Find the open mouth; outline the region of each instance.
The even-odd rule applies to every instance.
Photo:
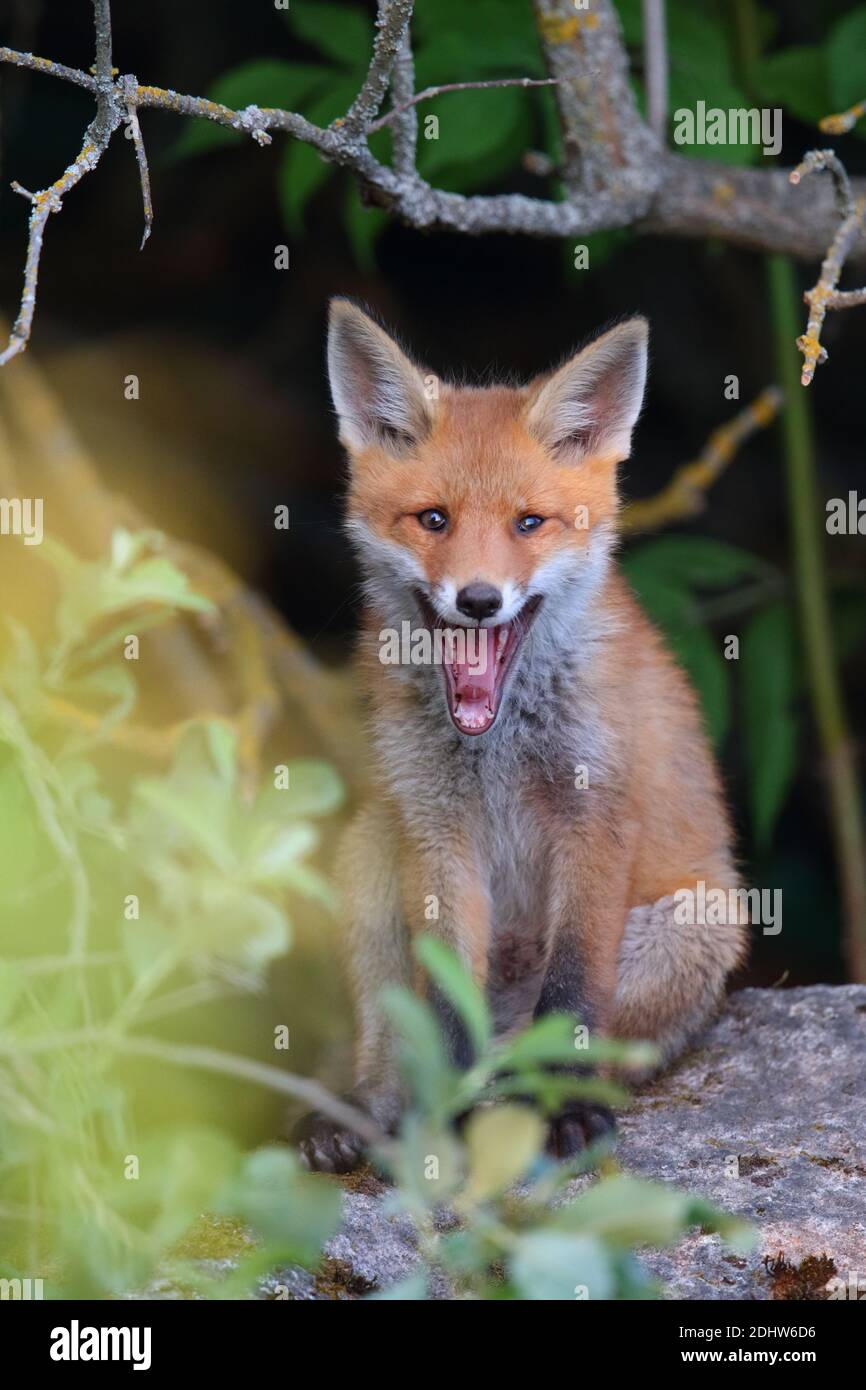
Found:
[[[442,660],[447,708],[453,723],[460,732],[472,736],[483,734],[491,728],[497,718],[508,674],[517,654],[529,631],[542,600],[541,595],[530,598],[510,622],[490,627],[463,627],[447,622],[436,614],[426,598],[418,592],[419,603],[430,628],[450,634],[450,640],[442,645]]]

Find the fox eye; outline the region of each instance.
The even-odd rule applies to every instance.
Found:
[[[418,513],[417,518],[422,527],[426,530],[434,532],[442,531],[447,526],[447,516],[441,511],[434,508],[430,508]]]
[[[517,520],[516,525],[517,530],[522,534],[528,534],[537,530],[543,525],[545,518],[534,514],[530,514],[521,517]]]

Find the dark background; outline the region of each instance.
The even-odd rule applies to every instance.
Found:
[[[174,153],[185,119],[147,110],[140,119],[150,158],[156,220],[152,237],[142,253],[140,192],[132,147],[120,137],[48,225],[32,344],[83,438],[117,486],[162,520],[166,495],[173,529],[216,550],[268,592],[321,659],[338,662],[346,655],[352,632],[357,574],[339,528],[342,469],[323,372],[323,333],[328,297],[346,293],[370,304],[439,373],[534,375],[611,317],[640,311],[652,322],[652,364],[647,406],[623,483],[628,496],[651,495],[739,407],[723,398],[725,376],[739,375],[742,405],[775,378],[763,257],[719,244],[632,237],[587,272],[569,270],[568,249],[555,241],[418,234],[394,224],[383,233],[369,266],[360,269],[344,229],[345,175],[331,180],[308,204],[304,235],[285,231],[277,188],[281,138],[266,150],[250,142],[180,160]],[[754,855],[745,808],[742,732],[735,689],[735,718],[720,753],[735,806],[745,871],[751,882],[784,890],[785,930],[780,938],[757,938],[748,982],[770,984],[788,971],[788,983],[843,979],[839,921],[820,755],[805,706],[797,777],[767,853]],[[204,96],[219,76],[246,60],[266,57],[317,61],[316,50],[299,44],[271,4],[153,0],[114,5],[114,63],[145,81]],[[13,177],[32,190],[51,183],[76,153],[93,108],[89,96],[61,82],[3,67],[0,183],[0,303],[8,319],[17,311],[29,206],[8,190]],[[862,386],[866,309],[830,317],[824,339],[832,357],[810,390],[819,454],[822,501],[862,485],[866,400]],[[768,560],[790,577],[786,503],[778,435],[772,429],[750,441],[712,492],[707,511],[684,531],[729,542]],[[84,68],[93,61],[92,14],[87,0],[8,2],[0,5],[0,41]],[[850,5],[800,3],[776,3],[775,45],[813,44]],[[834,538],[827,551],[834,581],[863,583],[863,538]],[[866,672],[863,641],[852,644],[844,668],[849,715],[860,739]],[[782,160],[791,165],[823,136],[786,118]],[[852,173],[866,171],[866,143],[851,135],[834,142]],[[540,181],[517,167],[489,187],[543,193]],[[273,507],[283,501],[292,508],[291,542],[272,528]],[[122,377],[129,371],[141,375],[141,400],[133,406],[123,400]],[[274,270],[274,246],[285,241],[291,247],[291,269]],[[815,281],[817,266],[798,270],[803,288]]]

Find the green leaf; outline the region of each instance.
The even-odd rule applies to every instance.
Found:
[[[575,1042],[574,1020],[565,1014],[549,1014],[537,1020],[502,1047],[498,1057],[498,1068],[503,1071],[518,1070],[522,1067],[557,1064],[574,1063],[578,1057]]]
[[[319,188],[336,173],[336,166],[326,161],[313,147],[298,140],[286,142],[279,169],[278,188],[281,209],[288,229],[294,235],[299,235],[303,229],[303,217],[305,209]],[[321,127],[327,126],[335,119],[344,115],[357,92],[356,78],[331,74],[326,90],[306,108],[303,114],[315,124]]]
[[[163,607],[168,618],[176,610],[213,612],[214,603],[190,590],[188,578],[166,556],[156,555],[140,558],[142,540],[149,546],[154,545],[154,533],[145,533],[145,537],[135,537],[122,530],[114,534],[111,558],[92,562],[83,560],[67,547],[50,537],[43,542],[43,552],[63,579],[63,591],[55,616],[57,629],[62,635],[62,651],[67,652],[81,641],[92,624],[114,613],[134,609],[143,604],[155,604]]]
[[[481,1053],[486,1049],[491,1033],[491,1025],[486,999],[474,982],[469,972],[458,956],[439,939],[429,934],[420,936],[415,946],[415,955],[435,984],[452,1005],[467,1029],[476,1052]]]
[[[344,208],[344,225],[356,263],[361,270],[370,273],[374,271],[376,262],[374,252],[375,244],[389,222],[389,216],[383,209],[365,206],[362,202],[354,180],[346,179],[346,200]]]
[[[705,589],[724,589],[745,580],[763,577],[774,571],[759,557],[732,545],[706,537],[670,536],[643,543],[628,555],[624,567],[630,580],[640,592],[642,577],[657,576],[684,588]]]
[[[463,1150],[449,1121],[436,1122],[411,1111],[404,1119],[394,1153],[388,1157],[388,1165],[394,1177],[402,1202],[411,1210],[423,1212],[450,1198],[459,1185],[463,1175]]]
[[[690,678],[699,696],[708,732],[714,743],[719,746],[726,734],[730,723],[730,677],[729,664],[722,652],[720,639],[702,626],[690,626],[678,633],[672,631],[670,638],[674,651]]]
[[[352,71],[354,77],[361,77],[372,55],[373,33],[368,17],[358,6],[335,3],[330,0],[294,0],[285,16],[295,34],[306,42],[316,47],[326,56]]]
[[[698,101],[704,102],[707,108],[748,109],[752,104],[735,79],[727,31],[720,21],[699,11],[693,5],[671,4],[668,11],[668,43],[670,59],[669,107],[675,118],[677,110],[684,109],[695,111]],[[752,145],[693,145],[675,146],[683,155],[732,164],[750,163],[759,157],[760,147]]]
[[[730,715],[729,674],[719,641],[698,621],[696,605],[685,588],[654,565],[627,561],[624,567],[649,617],[662,629],[675,656],[689,676],[699,695],[707,728],[715,742],[720,742],[727,729]]]
[[[501,1072],[519,1072],[523,1069],[560,1064],[611,1064],[626,1068],[642,1069],[656,1061],[655,1050],[646,1044],[623,1042],[599,1036],[591,1036],[587,1048],[577,1048],[575,1042],[574,1019],[565,1014],[551,1014],[538,1019],[514,1038],[502,1044],[497,1053],[497,1070]]]
[[[528,1106],[503,1104],[475,1111],[467,1123],[464,1135],[470,1164],[464,1194],[467,1199],[474,1202],[483,1201],[503,1191],[524,1175],[541,1150],[545,1131],[544,1123],[536,1110]]]
[[[805,45],[786,48],[763,59],[755,66],[754,83],[757,94],[763,102],[770,106],[781,106],[792,115],[809,124],[817,125],[821,118],[830,113],[832,106],[829,84],[826,52],[822,47]]]
[[[232,843],[227,815],[228,806],[213,801],[206,785],[179,787],[164,779],[148,778],[135,783],[134,794],[137,801],[165,821],[181,840],[205,856],[214,867],[229,873],[236,865],[236,846]]]
[[[315,1263],[320,1256],[323,1245],[336,1232],[341,1216],[341,1196],[339,1187],[326,1179],[304,1171],[293,1153],[287,1148],[269,1146],[253,1153],[244,1159],[240,1175],[222,1200],[221,1207],[249,1223],[258,1235],[283,1252],[283,1257],[307,1265]]]
[[[761,853],[769,847],[777,820],[791,786],[797,767],[799,724],[793,705],[798,679],[797,642],[793,616],[789,606],[781,602],[767,606],[750,621],[743,638],[740,666],[743,693],[746,759],[749,772],[749,799],[754,839]]]
[[[830,93],[834,113],[866,99],[866,5],[860,5],[835,24],[827,42],[827,58]]]
[[[267,793],[267,811],[278,815],[280,819],[291,818],[318,817],[330,814],[340,806],[344,798],[344,790],[339,776],[330,765],[314,758],[295,758],[288,765],[288,787],[279,790],[275,788]]]
[[[544,76],[544,71],[537,30],[530,5],[515,4],[513,0],[450,0],[427,0],[417,6],[413,19],[416,56],[416,88],[420,90],[430,85],[454,80],[457,72],[463,81],[494,76]]]
[[[448,93],[425,105],[423,115],[436,115],[439,122],[437,139],[425,139],[423,116],[419,133],[418,166],[423,178],[454,191],[490,184],[515,165],[527,143],[530,130],[526,93],[513,88]]]
[[[326,67],[269,60],[256,60],[244,64],[223,75],[208,92],[209,99],[237,111],[250,105],[302,111],[312,96],[321,90],[331,77]],[[183,133],[169,154],[169,159],[177,160],[220,146],[250,142],[249,136],[212,121],[201,119],[187,121]]]
[[[432,1010],[408,990],[397,987],[389,987],[382,991],[382,1005],[400,1037],[400,1065],[412,1096],[425,1110],[435,1114],[444,1113],[455,1096],[458,1077],[448,1060],[441,1031]]]
[[[623,37],[627,45],[635,46],[642,43],[643,37],[643,0],[615,0],[615,6],[622,28]]]
[[[285,954],[290,944],[290,923],[284,911],[268,898],[216,880],[210,885],[204,899],[206,910],[204,922],[196,925],[201,950],[221,955],[237,961],[257,975],[261,974],[271,961]]]
[[[594,1236],[610,1247],[626,1250],[643,1245],[666,1246],[674,1243],[694,1225],[709,1227],[741,1246],[748,1238],[748,1228],[738,1219],[730,1216],[702,1200],[668,1186],[623,1174],[598,1181],[569,1205],[556,1211],[552,1219],[554,1228]]]
[[[569,1235],[554,1229],[542,1229],[520,1236],[509,1264],[510,1274],[522,1299],[535,1301],[572,1300],[588,1296],[591,1300],[604,1300],[613,1296],[614,1278],[611,1257],[601,1241],[587,1235]]]

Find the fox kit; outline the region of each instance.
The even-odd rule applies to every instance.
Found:
[[[642,317],[621,322],[553,371],[520,388],[452,386],[418,369],[382,329],[350,302],[336,299],[331,306],[328,358],[331,390],[350,467],[347,525],[364,569],[365,609],[357,664],[368,708],[374,791],[345,836],[339,864],[348,921],[347,958],[357,1013],[356,1102],[388,1129],[399,1120],[401,1098],[391,1038],[377,1001],[386,981],[429,990],[412,958],[412,936],[433,929],[458,952],[487,993],[500,1034],[554,1010],[569,1012],[590,1028],[619,1038],[654,1040],[663,1063],[684,1047],[719,1003],[727,976],[743,957],[745,928],[737,921],[724,925],[683,924],[674,896],[681,889],[737,888],[729,820],[694,693],[616,569],[617,464],[628,457],[644,391],[648,327]],[[309,1166],[342,1172],[359,1161],[361,1140],[321,1117],[311,1116],[296,1131]],[[572,1102],[550,1121],[549,1148],[564,1157],[613,1124],[604,1107]],[[385,660],[385,645],[396,634],[441,636],[441,660]],[[471,1061],[470,1042],[447,1002],[431,993],[456,1064]]]

